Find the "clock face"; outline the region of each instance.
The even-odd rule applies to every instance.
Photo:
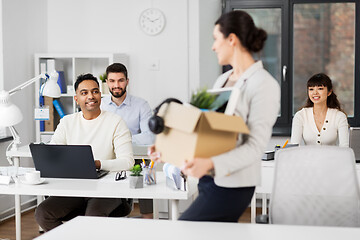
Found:
[[[164,29],[165,25],[165,17],[163,13],[158,9],[152,8],[150,8],[145,10],[141,13],[140,18],[139,20],[141,29],[147,34],[150,35],[154,35],[158,34]]]

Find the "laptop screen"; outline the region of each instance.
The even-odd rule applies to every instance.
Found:
[[[34,162],[35,168],[41,172],[41,177],[60,178],[71,178],[90,179],[94,179],[98,178],[94,160],[92,150],[90,145],[61,145],[33,144],[33,143],[29,145],[32,156]]]

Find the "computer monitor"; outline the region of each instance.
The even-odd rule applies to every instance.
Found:
[[[349,140],[349,144],[350,148],[352,148],[354,152],[355,156],[356,162],[360,162],[360,127],[351,127],[350,129]]]

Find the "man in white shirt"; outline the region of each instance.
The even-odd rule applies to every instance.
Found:
[[[109,111],[118,114],[126,123],[131,132],[133,144],[140,145],[150,145],[154,143],[155,136],[150,130],[148,126],[148,120],[152,115],[152,111],[147,101],[141,98],[133,96],[126,92],[129,81],[127,69],[122,63],[114,63],[107,67],[106,72],[107,78],[106,80],[111,96],[107,96],[102,99],[101,106],[101,110]],[[152,218],[153,216],[152,200],[142,199],[139,200],[140,212],[143,218]],[[135,160],[136,164],[140,164],[139,160]]]
[[[96,168],[111,171],[129,170],[134,164],[130,132],[125,123],[118,115],[100,110],[101,96],[97,79],[91,74],[85,74],[78,77],[74,86],[76,93],[74,97],[75,101],[81,107],[81,112],[65,116],[60,122],[52,138],[51,143],[58,144],[81,145],[91,145],[95,161]],[[88,216],[109,216],[113,211],[119,207],[123,208],[124,212],[129,208],[128,203],[123,199],[73,197],[55,197],[51,196],[41,203],[38,207],[35,213],[36,221],[46,232],[62,224],[63,219],[68,220],[69,216],[75,217],[78,213],[84,213]]]

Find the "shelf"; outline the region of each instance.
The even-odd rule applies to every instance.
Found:
[[[73,97],[75,95],[73,94],[68,94],[64,93],[66,94],[61,94],[61,97]]]
[[[54,133],[54,131],[44,131],[40,132],[42,135],[53,135]]]

